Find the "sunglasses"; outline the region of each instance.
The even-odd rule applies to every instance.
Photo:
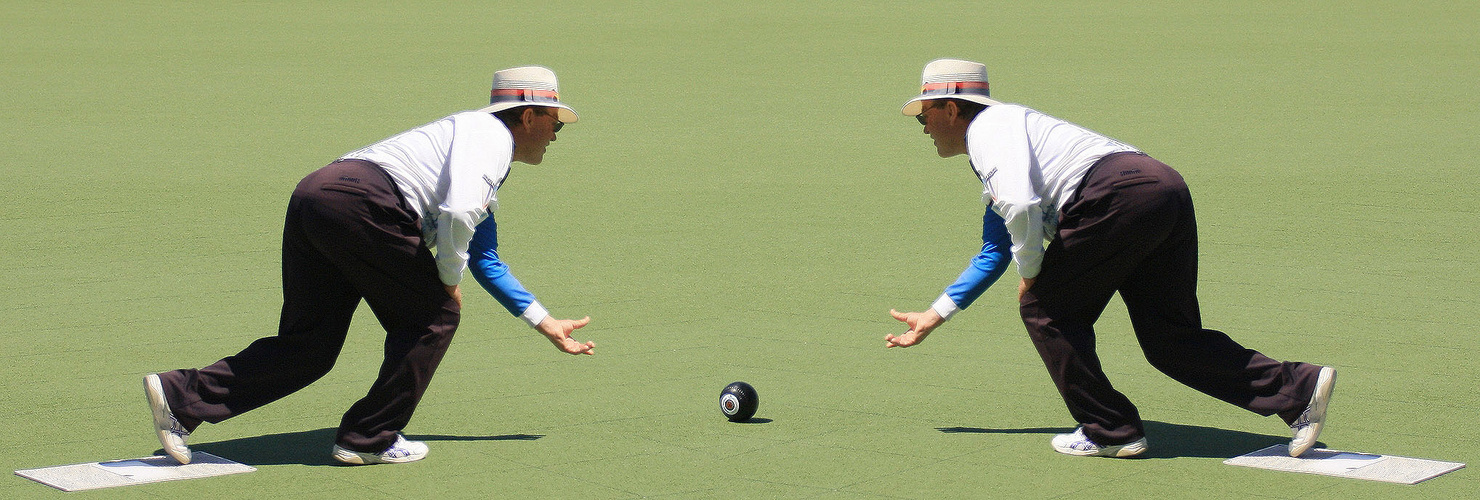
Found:
[[[553,111],[544,114],[555,119],[552,129],[552,131],[557,133],[564,127],[564,122],[560,121],[557,112]]]
[[[921,112],[916,115],[917,120],[922,126],[927,124],[927,118],[925,112],[933,108],[929,107],[922,107]]]

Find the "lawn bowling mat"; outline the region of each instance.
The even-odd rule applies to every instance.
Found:
[[[1415,484],[1464,467],[1464,463],[1450,462],[1386,455],[1379,455],[1315,448],[1298,457],[1290,457],[1287,445],[1279,444],[1226,460],[1225,464],[1283,471],[1305,473],[1406,484]]]
[[[256,471],[253,467],[202,452],[194,452],[190,464],[181,465],[172,458],[165,456],[155,456],[142,458],[68,465],[15,471],[17,475],[66,491],[76,491],[98,489],[166,481],[200,478]]]

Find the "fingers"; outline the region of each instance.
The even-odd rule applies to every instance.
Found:
[[[891,334],[886,334],[886,347],[909,347],[917,343],[919,335],[915,329],[919,321],[918,313],[902,313],[894,309],[890,309],[890,315],[895,319],[905,323],[911,328],[899,336]]]
[[[556,320],[555,326],[557,331],[566,337],[575,330],[583,327],[590,323],[590,317],[588,316],[578,320]]]
[[[565,338],[566,342],[562,343],[562,348],[568,353],[574,355],[579,355],[581,354],[590,355],[594,354],[595,343],[591,341],[583,343],[571,338]]]
[[[897,320],[902,321],[907,321],[908,316],[893,309],[891,309],[890,312],[891,316]]]
[[[890,348],[899,347],[903,348],[912,346],[916,343],[917,337],[914,331],[910,330],[899,336],[895,336],[891,334],[886,334],[886,347]]]

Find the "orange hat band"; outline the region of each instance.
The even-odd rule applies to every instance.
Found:
[[[559,103],[558,92],[553,91],[530,89],[495,89],[491,91],[490,105],[505,102],[555,103]]]
[[[981,81],[967,81],[965,82],[952,82],[930,83],[923,85],[921,89],[922,95],[944,95],[967,94],[980,95],[990,97],[989,82]]]

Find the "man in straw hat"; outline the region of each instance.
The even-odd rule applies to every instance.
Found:
[[[1335,374],[1332,368],[1297,362],[1280,362],[1243,347],[1223,333],[1202,327],[1196,294],[1197,247],[1193,205],[1187,186],[1176,171],[1133,147],[1028,108],[991,99],[984,64],[942,58],[924,66],[922,94],[906,102],[901,112],[917,118],[943,158],[965,154],[984,187],[983,248],[957,280],[924,312],[890,313],[909,327],[903,334],[885,336],[887,347],[908,347],[920,343],[930,332],[972,302],[1004,272],[1009,255],[1022,277],[1018,290],[1022,320],[1078,427],[1073,433],[1057,435],[1050,442],[1056,451],[1070,455],[1124,457],[1140,454],[1148,447],[1142,422],[1131,400],[1113,388],[1095,353],[1093,324],[1117,291],[1128,309],[1137,338],[1150,364],[1180,382],[1226,402],[1265,416],[1277,414],[1294,430],[1288,452],[1297,457],[1314,445],[1324,422]]]
[[[497,255],[496,192],[510,172],[511,161],[538,165],[563,124],[577,122],[577,113],[559,100],[556,74],[544,67],[519,67],[494,73],[490,107],[460,112],[354,151],[305,177],[296,187],[288,206],[283,239],[283,304],[278,335],[259,339],[240,352],[201,369],[184,369],[147,375],[144,382],[156,429],[165,451],[181,463],[188,463],[192,455],[184,440],[201,422],[217,423],[293,393],[328,373],[336,360],[359,302],[364,299],[387,332],[383,363],[367,394],[344,413],[332,451],[335,460],[353,464],[413,462],[427,456],[427,446],[402,434],[457,329],[462,304],[460,286],[464,269],[471,267],[474,277],[511,313],[522,318],[567,354],[593,354],[594,342],[579,342],[569,335],[590,321],[556,319],[517,281]]]

